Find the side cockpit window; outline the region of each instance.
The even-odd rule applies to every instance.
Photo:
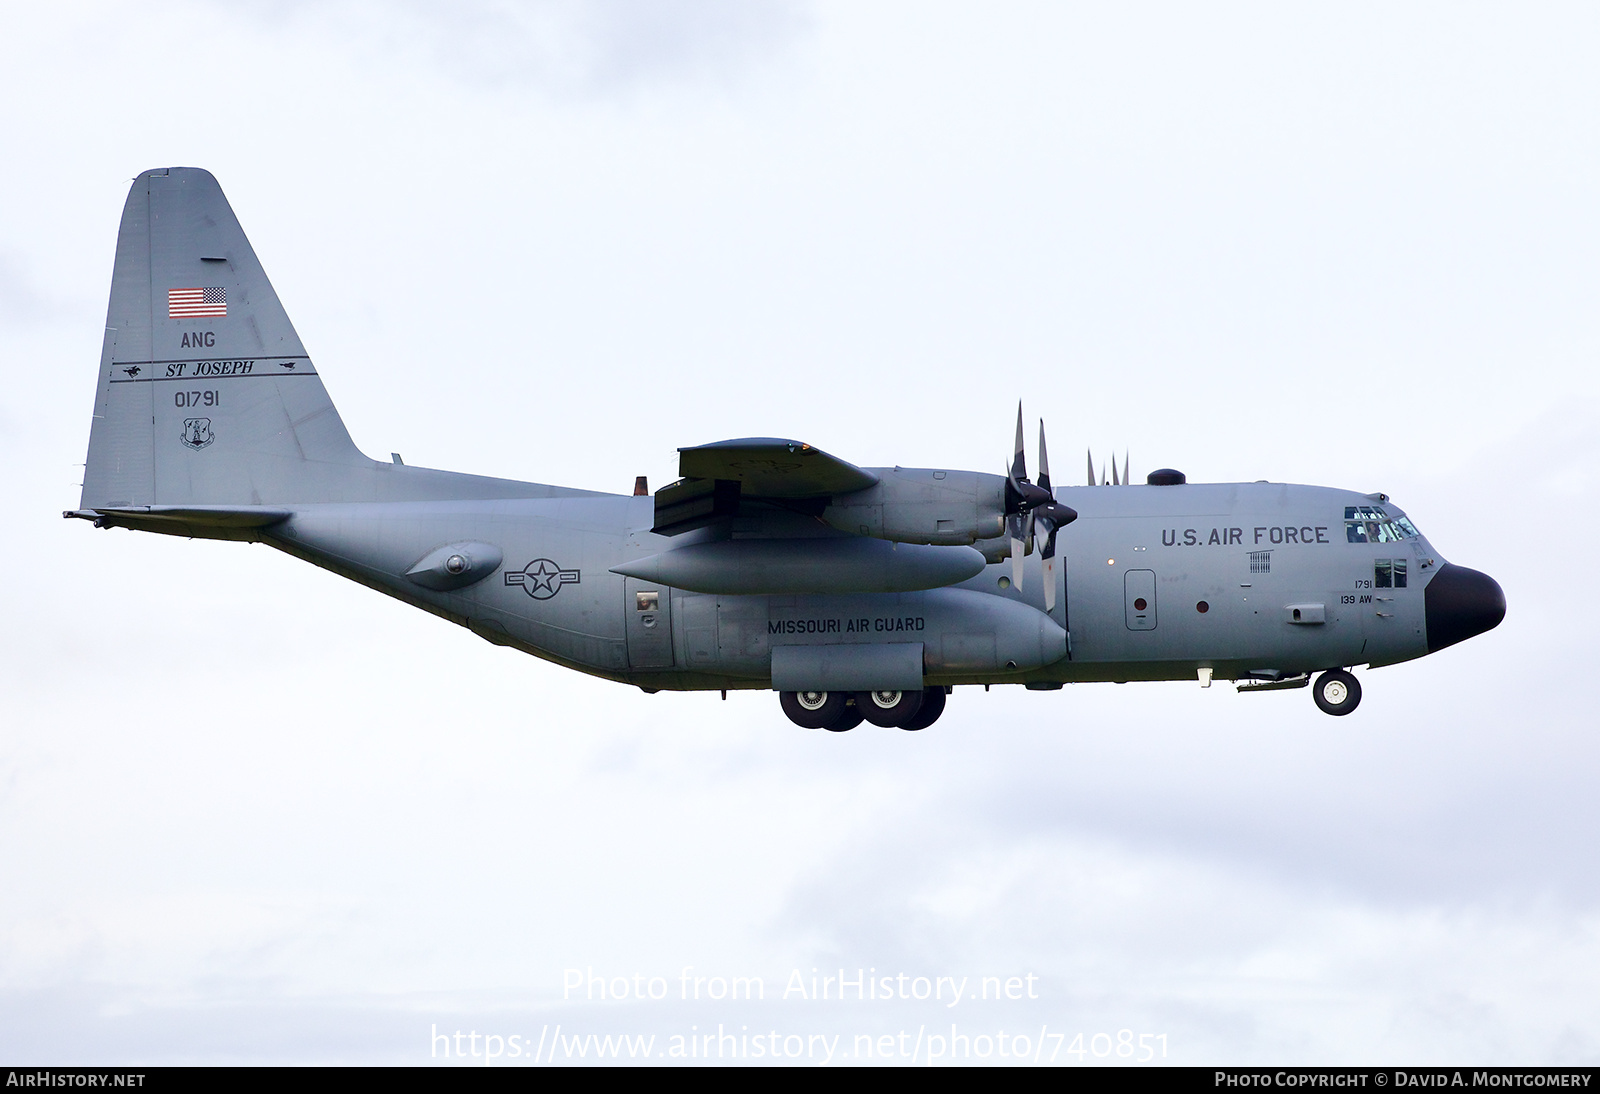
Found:
[[[1348,543],[1397,543],[1420,535],[1405,516],[1391,517],[1381,507],[1374,505],[1360,505],[1345,507],[1345,519]]]
[[[1407,588],[1407,559],[1376,559],[1374,563],[1374,588]]]

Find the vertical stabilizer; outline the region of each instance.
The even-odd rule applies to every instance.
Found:
[[[356,449],[214,176],[194,167],[147,171],[136,179],[124,209],[118,241],[82,498],[83,509],[152,505],[256,505],[341,500],[371,462]]]

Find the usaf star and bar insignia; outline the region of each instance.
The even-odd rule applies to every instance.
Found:
[[[561,569],[558,564],[546,558],[540,558],[531,562],[521,571],[507,571],[504,576],[505,586],[521,586],[529,596],[538,600],[544,600],[555,596],[563,585],[580,583],[581,572],[576,569],[569,570]]]

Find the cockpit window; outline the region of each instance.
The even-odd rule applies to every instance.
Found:
[[[1408,559],[1376,559],[1374,563],[1374,588],[1407,588]]]
[[[1359,505],[1345,507],[1345,520],[1347,532],[1347,541],[1351,543],[1389,543],[1417,537],[1419,533],[1405,516],[1391,517],[1380,507],[1375,505]]]

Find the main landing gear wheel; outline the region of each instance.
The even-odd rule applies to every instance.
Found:
[[[1352,674],[1341,669],[1332,669],[1323,673],[1313,684],[1313,697],[1316,704],[1324,713],[1335,716],[1342,716],[1350,713],[1359,705],[1362,693],[1359,682]]]
[[[899,728],[909,731],[919,731],[929,727],[938,719],[945,709],[947,694],[943,687],[932,687],[923,690],[920,709],[911,719]]]
[[[863,722],[863,714],[853,705],[847,705],[835,722],[829,724],[823,728],[831,732],[845,732],[855,728]]]
[[[848,694],[841,692],[811,691],[781,692],[780,705],[791,721],[803,728],[812,729],[828,728],[841,721],[847,710]]]
[[[925,692],[921,690],[905,691],[876,690],[856,693],[854,697],[856,707],[867,721],[882,727],[897,727],[906,725],[916,716],[922,705]]]

